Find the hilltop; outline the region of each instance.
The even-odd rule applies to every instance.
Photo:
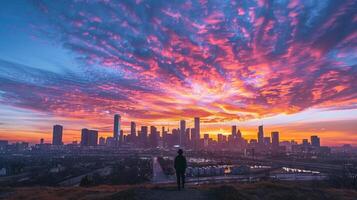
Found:
[[[86,187],[37,187],[15,188],[1,188],[0,193],[0,199],[45,200],[46,199],[57,200],[67,200],[71,199],[86,200],[92,200],[96,199],[101,200],[199,200],[203,199],[212,200],[218,199],[221,200],[275,200],[277,199],[282,200],[286,199],[290,200],[307,199],[315,200],[319,199],[334,200],[338,199],[345,200],[352,200],[357,198],[357,191],[349,189],[336,189],[311,183],[307,184],[283,183],[261,182],[262,183],[242,184],[229,184],[189,186],[183,191],[177,191],[174,185],[164,185],[160,186],[156,185],[113,186],[99,186],[84,188]]]

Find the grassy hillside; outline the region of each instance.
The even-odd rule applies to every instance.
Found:
[[[74,199],[78,200],[82,199],[123,200],[186,200],[205,199],[212,200],[216,199],[223,200],[299,200],[340,200],[355,200],[357,197],[357,191],[349,189],[335,189],[320,185],[304,183],[300,184],[282,183],[260,182],[262,183],[246,184],[211,185],[191,186],[182,191],[177,191],[173,185],[166,185],[162,186],[154,185],[124,186],[99,186],[86,188],[80,187],[42,187],[20,188],[0,188],[0,199],[46,200],[48,199],[55,200]]]

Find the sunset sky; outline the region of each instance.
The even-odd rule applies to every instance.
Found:
[[[273,131],[279,131],[283,140],[309,138],[311,134],[320,136],[322,145],[357,144],[357,0],[326,0],[228,1],[224,0],[208,1],[159,0],[153,1],[140,0],[116,1],[103,0],[47,1],[3,0],[0,4],[0,140],[38,142],[41,137],[51,143],[53,124],[64,125],[64,142],[79,141],[81,127],[98,129],[100,136],[112,135],[114,113],[122,115],[123,130],[128,134],[130,121],[135,121],[139,125],[153,125],[177,128],[181,119],[187,120],[188,126],[193,127],[193,116],[201,117],[201,134],[210,133],[213,137],[218,133],[229,134],[231,125],[237,125],[247,139],[256,138],[257,125],[264,124],[266,137]]]

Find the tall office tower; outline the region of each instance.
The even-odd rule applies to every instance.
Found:
[[[40,140],[40,144],[44,144],[44,139],[42,137]]]
[[[196,136],[195,140],[197,141],[197,144],[199,144],[200,138],[200,119],[199,117],[195,117],[194,120],[195,136]]]
[[[272,143],[272,147],[275,149],[278,149],[279,145],[279,132],[277,131],[273,131],[275,132],[271,132]]]
[[[88,146],[89,144],[89,130],[85,128],[81,130],[81,146]]]
[[[232,127],[232,136],[234,139],[237,138],[237,127],[238,126],[234,125]]]
[[[98,142],[98,131],[94,130],[90,130],[85,128],[83,130],[82,128],[81,135],[81,145],[84,146],[96,146]]]
[[[185,138],[186,124],[185,120],[181,120],[180,123],[180,134],[179,138],[180,137],[179,139],[180,143],[179,142],[180,146],[181,147],[185,146]]]
[[[131,122],[131,130],[130,128],[131,141],[134,142],[136,138],[136,123],[135,122]]]
[[[53,128],[53,137],[52,144],[55,145],[60,145],[64,144],[62,142],[63,126],[59,125],[54,125]]]
[[[150,141],[150,146],[154,148],[156,148],[158,145],[158,137],[157,128],[154,126],[150,126],[150,137],[149,135]]]
[[[148,127],[146,126],[141,126],[140,137],[140,141],[144,147],[147,147],[147,143],[148,131]]]
[[[264,136],[263,125],[260,125],[258,129],[258,143],[260,144],[264,144]]]
[[[114,124],[113,137],[116,142],[120,141],[119,140],[119,134],[121,129],[120,125],[121,117],[119,114],[115,114],[114,117]]]
[[[311,145],[315,147],[320,147],[320,138],[318,136],[314,135],[315,136],[311,136]]]
[[[88,140],[89,138],[88,145],[91,146],[96,146],[98,143],[98,131],[94,130],[89,130],[89,136]]]
[[[190,146],[190,128],[186,128],[185,135],[185,146],[188,147]]]
[[[125,140],[124,139],[125,135],[124,137],[124,133],[123,130],[120,130],[119,141],[120,144],[123,144]]]
[[[172,129],[172,133],[173,145],[179,145],[180,139],[180,133],[178,129]]]
[[[193,128],[192,127],[190,131],[191,133],[191,138],[190,136],[191,140],[191,147],[194,149],[196,149],[196,142],[197,144],[196,139],[195,129]]]

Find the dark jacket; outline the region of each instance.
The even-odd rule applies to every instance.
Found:
[[[186,159],[183,155],[180,155],[176,156],[174,163],[174,167],[176,171],[183,172],[185,171],[187,166]]]

